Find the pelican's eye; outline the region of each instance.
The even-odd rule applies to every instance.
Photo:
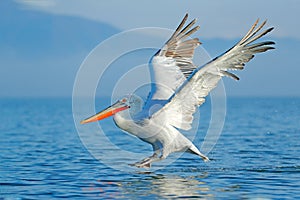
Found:
[[[125,99],[124,97],[121,101],[122,103],[126,103],[127,101],[126,97]]]

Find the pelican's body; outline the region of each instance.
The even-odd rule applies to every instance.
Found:
[[[131,116],[130,112],[125,111],[114,114],[114,120],[117,126],[123,130],[139,138],[143,141],[148,143],[152,145],[154,153],[152,156],[140,162],[133,164],[138,167],[150,167],[150,163],[154,161],[166,158],[170,153],[175,152],[190,152],[196,154],[200,156],[205,160],[209,160],[206,156],[201,153],[193,144],[193,143],[172,126],[165,124],[163,120],[150,119],[147,117],[136,120],[134,120],[135,116]],[[139,99],[137,96],[133,95],[129,99]],[[138,115],[140,113],[133,113]],[[143,110],[140,111],[143,112]],[[144,161],[147,160],[147,162]]]
[[[148,143],[152,145],[154,154],[132,165],[139,167],[150,167],[151,163],[166,158],[170,153],[179,151],[192,153],[200,156],[203,160],[208,161],[208,157],[202,154],[192,142],[179,132],[182,130],[190,130],[193,119],[193,114],[200,105],[204,103],[205,98],[212,89],[215,88],[220,79],[224,76],[228,76],[236,80],[240,79],[228,70],[240,70],[244,68],[244,64],[253,58],[255,53],[264,52],[275,47],[271,47],[275,43],[268,41],[251,44],[274,28],[270,28],[258,34],[257,34],[265,24],[265,21],[257,28],[258,19],[249,31],[237,44],[220,56],[214,59],[205,65],[200,67],[195,66],[192,61],[195,48],[200,45],[198,38],[186,39],[192,34],[199,29],[199,26],[193,27],[196,21],[195,19],[183,28],[188,16],[186,15],[172,36],[166,43],[150,60],[151,77],[153,82],[151,91],[145,104],[141,98],[133,94],[125,97],[106,109],[89,118],[85,119],[80,123],[86,123],[100,120],[113,115],[116,125],[120,128]]]

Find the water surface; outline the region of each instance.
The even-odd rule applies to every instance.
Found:
[[[6,199],[52,199],[65,197],[73,199],[82,199],[117,198],[136,199],[141,198],[154,199],[182,197],[183,198],[202,197],[206,199],[258,199],[295,199],[300,198],[300,147],[299,139],[300,129],[300,98],[228,98],[227,103],[227,114],[223,132],[214,149],[208,155],[212,160],[206,164],[193,155],[184,154],[172,164],[158,170],[142,170],[133,168],[130,172],[120,171],[113,169],[92,157],[81,142],[74,125],[70,99],[0,99],[0,128],[1,132],[0,145],[0,197]],[[110,139],[121,148],[131,151],[143,151],[146,157],[151,154],[151,147],[144,143],[119,131],[113,124],[111,119],[102,122],[111,128]],[[205,113],[208,109],[209,103],[201,109],[201,124],[194,142],[199,148],[210,119],[210,115]],[[115,161],[121,163],[132,163],[125,159]],[[160,162],[155,166],[162,166]]]

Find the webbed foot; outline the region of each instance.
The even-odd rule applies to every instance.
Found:
[[[149,168],[151,167],[151,163],[157,160],[158,159],[157,157],[157,153],[155,153],[151,156],[146,158],[141,161],[131,164],[128,165],[133,166],[140,168]]]
[[[151,163],[147,162],[146,163],[140,162],[135,162],[137,163],[130,164],[128,165],[140,168],[145,168],[149,169],[151,167]]]

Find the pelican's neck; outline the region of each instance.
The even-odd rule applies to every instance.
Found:
[[[122,111],[118,113],[115,114],[113,118],[116,125],[121,129],[130,133],[132,133],[132,131],[136,125],[134,122],[134,121],[130,116],[130,115],[129,111],[125,110],[127,111]]]
[[[135,121],[143,120],[144,118],[144,116],[140,115],[142,110],[143,102],[143,100],[139,97],[135,95],[131,95],[129,99],[129,104],[130,108],[119,112],[114,115],[114,121],[118,127],[126,131],[135,135],[136,130],[139,129],[137,123],[136,125]]]

